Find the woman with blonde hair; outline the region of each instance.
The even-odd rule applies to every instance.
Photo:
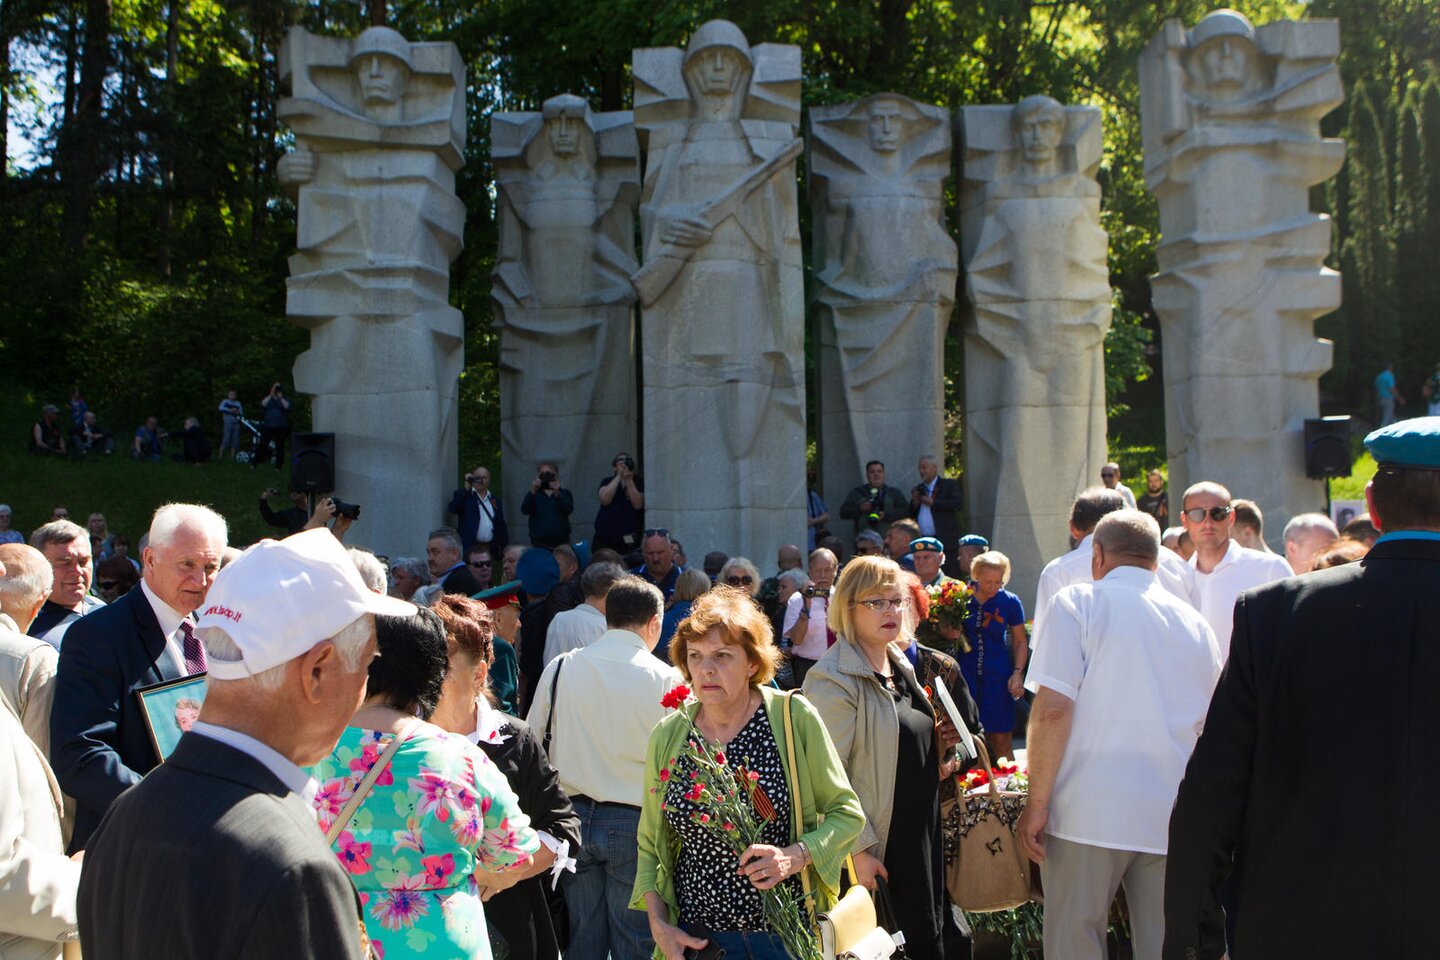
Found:
[[[980,709],[980,720],[986,732],[986,742],[993,759],[1011,756],[1015,711],[1014,701],[1022,696],[1028,648],[1024,609],[1019,597],[1003,588],[1010,578],[1010,560],[1002,553],[991,550],[976,557],[971,561],[972,597],[963,629],[972,649],[957,658],[971,692]]]
[[[809,703],[767,686],[780,662],[768,619],[744,591],[721,586],[697,598],[671,644],[671,658],[693,690],[695,698],[656,724],[648,745],[643,804],[638,831],[638,862],[632,907],[646,910],[658,953],[668,960],[683,960],[686,951],[704,949],[712,940],[731,956],[756,960],[784,960],[786,951],[775,931],[767,928],[760,892],[787,883],[798,895],[807,879],[818,911],[826,910],[838,895],[841,866],[862,826],[860,805],[818,713]],[[775,812],[764,827],[762,842],[748,847],[739,857],[700,822],[701,802],[691,798],[691,773],[698,772],[685,750],[690,743],[731,767],[743,765]],[[787,757],[794,752],[793,776]]]
[[[717,585],[723,584],[744,591],[754,598],[760,590],[762,579],[758,569],[751,561],[743,557],[731,557],[719,571]]]
[[[900,566],[887,558],[862,555],[845,566],[830,596],[827,623],[838,639],[805,675],[804,693],[820,713],[849,775],[865,816],[865,825],[853,848],[858,881],[872,890],[880,877],[888,882],[898,923],[905,936],[906,955],[915,960],[935,960],[943,955],[942,939],[945,899],[939,827],[940,749],[935,713],[908,660],[894,644],[906,645],[913,618]],[[958,738],[948,724],[940,729],[946,751]]]
[[[675,589],[663,615],[661,637],[654,650],[654,655],[663,661],[669,662],[669,646],[678,626],[689,614],[694,600],[710,590],[712,586],[710,579],[703,571],[692,568],[682,572],[676,580]]]

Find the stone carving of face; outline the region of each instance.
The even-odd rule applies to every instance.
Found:
[[[563,113],[548,119],[546,123],[550,146],[555,156],[566,157],[574,156],[579,150],[579,137],[582,125],[578,119]]]
[[[1017,120],[1017,131],[1025,163],[1039,167],[1047,166],[1054,161],[1064,133],[1063,115],[1045,107],[1030,110]]]
[[[725,96],[734,92],[745,67],[743,60],[737,52],[725,46],[716,46],[703,51],[695,57],[688,69],[696,80],[696,89],[705,96]]]
[[[1192,54],[1199,62],[1202,83],[1210,97],[1219,100],[1236,100],[1244,93],[1258,54],[1252,42],[1243,37],[1227,35],[1214,38],[1204,43]]]
[[[877,100],[869,107],[869,134],[871,147],[878,153],[893,153],[899,149],[903,131],[904,117],[899,103],[893,100]]]
[[[358,59],[354,65],[360,85],[363,103],[368,107],[391,106],[399,102],[405,85],[407,69],[404,63],[393,57],[380,53],[368,53]]]

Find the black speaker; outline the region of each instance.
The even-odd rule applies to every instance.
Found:
[[[1314,479],[1350,476],[1352,471],[1350,450],[1351,418],[1347,416],[1331,416],[1315,419],[1308,419],[1304,421],[1305,464],[1307,477]]]
[[[299,433],[292,436],[292,451],[290,485],[290,491],[317,494],[333,492],[335,487],[335,435],[331,433]]]

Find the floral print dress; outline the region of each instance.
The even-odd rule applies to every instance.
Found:
[[[365,926],[378,960],[414,957],[490,960],[492,955],[474,871],[499,872],[517,866],[541,845],[504,777],[488,758],[465,738],[427,726],[401,747],[332,847],[359,892]],[[326,830],[394,737],[394,733],[347,727],[329,758],[308,771],[321,784],[315,800],[320,830]]]

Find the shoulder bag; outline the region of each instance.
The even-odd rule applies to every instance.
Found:
[[[941,830],[945,861],[945,883],[949,899],[962,910],[973,913],[993,912],[1015,908],[1032,899],[1030,865],[1015,836],[1016,825],[1027,801],[1024,793],[1000,790],[992,775],[985,791],[966,796],[957,777],[956,797],[942,802]],[[981,764],[986,771],[992,771],[991,760],[982,735],[974,738]]]
[[[349,824],[350,820],[370,794],[379,778],[388,767],[401,746],[409,739],[414,730],[422,721],[412,718],[407,718],[390,743],[380,755],[344,806],[343,806],[325,834],[327,844],[332,845]]]

